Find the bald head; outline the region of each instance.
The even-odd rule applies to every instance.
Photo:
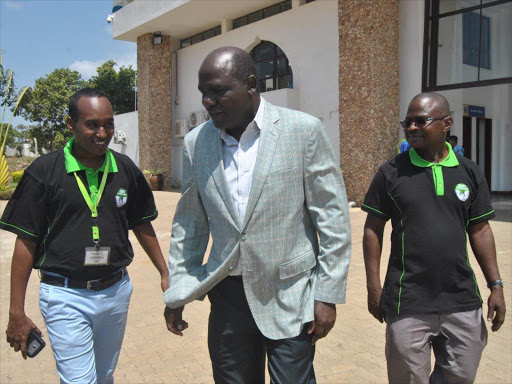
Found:
[[[448,116],[450,112],[449,104],[445,97],[437,93],[420,93],[413,98],[410,103],[408,112],[413,108],[419,108],[433,112],[444,116]]]
[[[252,58],[247,52],[237,47],[228,46],[219,48],[211,52],[204,60],[200,68],[200,73],[205,71],[216,70],[221,70],[226,74],[231,75],[241,82],[245,82],[249,76],[253,75],[257,80],[257,74],[256,67]]]

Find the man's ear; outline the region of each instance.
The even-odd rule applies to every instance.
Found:
[[[445,132],[450,132],[451,129],[453,125],[453,120],[451,116],[448,116],[448,117],[444,119],[445,128]]]
[[[74,133],[74,125],[73,121],[70,116],[67,116],[66,119],[66,125],[69,130],[73,133]]]
[[[255,76],[254,75],[250,75],[247,79],[246,82],[249,92],[252,93],[257,92],[257,81]]]

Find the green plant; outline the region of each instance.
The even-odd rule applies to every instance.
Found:
[[[14,183],[19,183],[24,173],[24,171],[15,171],[11,173],[12,181]]]
[[[0,84],[2,85],[0,106],[3,106],[2,115],[0,125],[0,185],[7,185],[9,182],[9,173],[6,159],[4,151],[10,128],[13,117],[17,114],[21,103],[24,98],[30,91],[30,87],[23,87],[15,97],[14,92],[14,85],[13,78],[15,73],[11,70],[6,70],[4,71],[2,63],[2,55],[0,51]],[[7,124],[4,123],[5,113],[8,107],[11,111],[11,115]]]
[[[156,175],[160,175],[164,174],[165,170],[166,169],[160,168],[156,168],[152,169],[147,169],[143,171],[145,175],[146,174],[151,176]]]
[[[10,186],[1,186],[0,189],[0,200],[9,200],[13,194],[15,189]]]

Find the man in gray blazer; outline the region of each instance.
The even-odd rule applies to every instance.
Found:
[[[216,383],[264,383],[264,367],[266,354],[270,376],[273,383],[315,383],[313,366],[314,344],[331,330],[336,318],[336,304],[345,302],[346,283],[351,249],[350,227],[346,195],[342,176],[324,127],[318,119],[304,113],[275,106],[261,98],[257,90],[257,71],[252,59],[244,50],[234,47],[224,47],[215,50],[206,57],[199,70],[199,90],[202,94],[202,102],[212,119],[187,134],[184,141],[182,195],[174,215],[169,262],[170,287],[164,294],[166,323],[170,332],[180,335],[189,326],[182,318],[184,305],[207,294],[211,303],[208,343]],[[207,264],[202,264],[210,234],[213,241]]]

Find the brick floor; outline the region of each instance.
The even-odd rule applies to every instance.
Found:
[[[181,338],[167,332],[163,319],[163,304],[160,291],[158,274],[132,235],[131,236],[136,256],[129,270],[134,288],[124,343],[115,377],[117,383],[213,383],[206,342],[209,307],[208,299],[202,302],[197,301],[186,306],[184,316],[190,327]],[[383,383],[387,381],[384,353],[384,325],[377,322],[367,311],[364,266],[362,252],[362,229],[366,214],[357,208],[351,208],[350,213],[353,231],[353,251],[348,283],[347,304],[338,306],[338,319],[329,336],[318,343],[315,364],[318,382],[331,384],[346,383]],[[493,221],[491,225],[495,234],[500,270],[505,283],[506,302],[509,309],[504,326],[499,332],[490,334],[475,383],[512,383],[512,299],[512,272],[511,251],[512,223]],[[50,346],[44,349],[36,358],[25,361],[3,341],[0,345],[0,383],[57,383],[58,379]],[[7,325],[9,300],[10,261],[15,238],[9,233],[0,231],[0,331],[5,330]],[[154,224],[164,255],[168,252],[172,219],[179,194],[172,192],[156,192],[155,196],[160,214]],[[33,272],[27,291],[26,312],[46,334],[46,330],[38,309],[38,274]],[[473,256],[471,260],[480,286],[486,293],[484,278]],[[389,224],[385,236],[384,256],[389,253]],[[382,270],[384,274],[388,258],[383,257]],[[0,202],[0,211],[5,207],[5,202]]]

